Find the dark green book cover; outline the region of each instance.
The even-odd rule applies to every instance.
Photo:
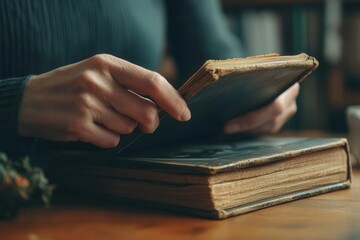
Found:
[[[124,136],[117,147],[108,152],[112,155],[118,155],[122,150],[131,151],[137,151],[141,149],[157,147],[191,140],[202,141],[206,139],[215,139],[222,133],[222,129],[226,121],[243,114],[259,108],[269,103],[295,83],[301,81],[305,78],[319,65],[316,59],[305,54],[301,54],[292,56],[280,56],[273,54],[242,59],[233,59],[217,61],[212,60],[208,61],[179,89],[179,93],[183,96],[187,103],[192,114],[192,118],[189,122],[181,123],[171,119],[168,115],[161,113],[161,121],[159,126],[155,133],[148,135],[141,134],[140,132],[135,132],[127,136]]]
[[[177,146],[160,150],[154,150],[144,151],[136,154],[124,155],[114,158],[107,158],[102,155],[90,155],[82,151],[72,152],[65,152],[57,156],[59,161],[57,172],[60,176],[62,183],[73,189],[90,195],[118,201],[133,202],[209,218],[221,219],[287,202],[349,187],[351,180],[351,167],[349,159],[348,145],[346,139],[326,138],[262,138],[253,140]]]

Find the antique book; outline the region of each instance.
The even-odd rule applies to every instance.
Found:
[[[300,82],[314,70],[319,65],[316,59],[304,53],[301,54],[290,56],[281,56],[277,54],[272,54],[243,58],[223,60],[209,60],[182,85],[178,90],[186,101],[192,114],[192,119],[188,122],[180,123],[160,111],[161,123],[155,133],[149,135],[145,135],[137,131],[127,136],[124,136],[117,147],[108,152],[110,155],[117,155],[126,148],[127,151],[162,146],[165,144],[175,143],[192,140],[199,140],[219,137],[223,130],[224,123],[232,118],[253,110],[257,109],[271,102],[284,91],[295,83]]]
[[[58,156],[59,164],[56,170],[61,176],[60,181],[66,186],[77,191],[99,197],[125,202],[144,204],[154,207],[215,219],[222,219],[279,204],[349,187],[351,180],[351,169],[347,141],[343,139],[281,138],[264,138],[255,140],[223,142],[177,146],[134,153],[114,158],[105,159],[102,155],[88,154],[80,151],[64,152],[62,156]]]
[[[348,187],[350,183],[350,169],[347,142],[343,139],[285,139],[281,138],[242,140],[222,136],[222,129],[225,122],[232,118],[261,107],[269,103],[296,82],[300,82],[318,66],[316,59],[305,54],[290,56],[281,56],[273,54],[239,59],[209,60],[178,90],[187,102],[192,114],[192,119],[186,123],[179,123],[160,111],[160,125],[155,133],[147,135],[137,132],[122,137],[119,146],[109,151],[81,148],[56,150],[54,156],[58,161],[56,170],[62,183],[74,189],[94,195],[122,201],[139,202],[210,218],[220,219],[294,200],[326,192]]]

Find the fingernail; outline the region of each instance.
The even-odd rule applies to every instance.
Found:
[[[231,123],[233,124],[229,124],[225,125],[224,129],[224,133],[229,134],[237,133],[238,132],[242,131],[242,129],[240,125],[235,123]]]
[[[191,119],[191,113],[188,107],[185,107],[183,111],[180,115],[180,120],[183,121],[187,121]]]

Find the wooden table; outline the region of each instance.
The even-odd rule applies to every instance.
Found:
[[[0,240],[7,240],[18,239],[35,240],[80,239],[173,239],[264,239],[360,239],[360,170],[354,170],[353,175],[353,183],[350,189],[326,194],[273,207],[250,213],[225,220],[208,220],[138,207],[118,204],[100,203],[83,199],[68,197],[64,199],[55,198],[55,202],[51,208],[33,207],[22,213],[14,220],[0,222]]]

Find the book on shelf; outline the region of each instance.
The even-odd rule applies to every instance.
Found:
[[[85,193],[119,201],[134,202],[215,219],[221,219],[290,201],[348,187],[351,180],[351,166],[349,162],[348,146],[345,139],[277,138],[256,138],[244,140],[238,137],[220,137],[223,125],[227,120],[266,105],[295,83],[301,81],[317,67],[318,63],[314,58],[304,54],[292,56],[281,56],[273,54],[239,59],[208,61],[179,89],[179,93],[183,96],[192,112],[192,119],[187,123],[180,123],[172,120],[160,111],[161,121],[159,128],[154,134],[146,135],[135,132],[123,138],[118,147],[109,152],[73,149],[57,150],[54,155],[57,163],[56,171],[62,184]]]

